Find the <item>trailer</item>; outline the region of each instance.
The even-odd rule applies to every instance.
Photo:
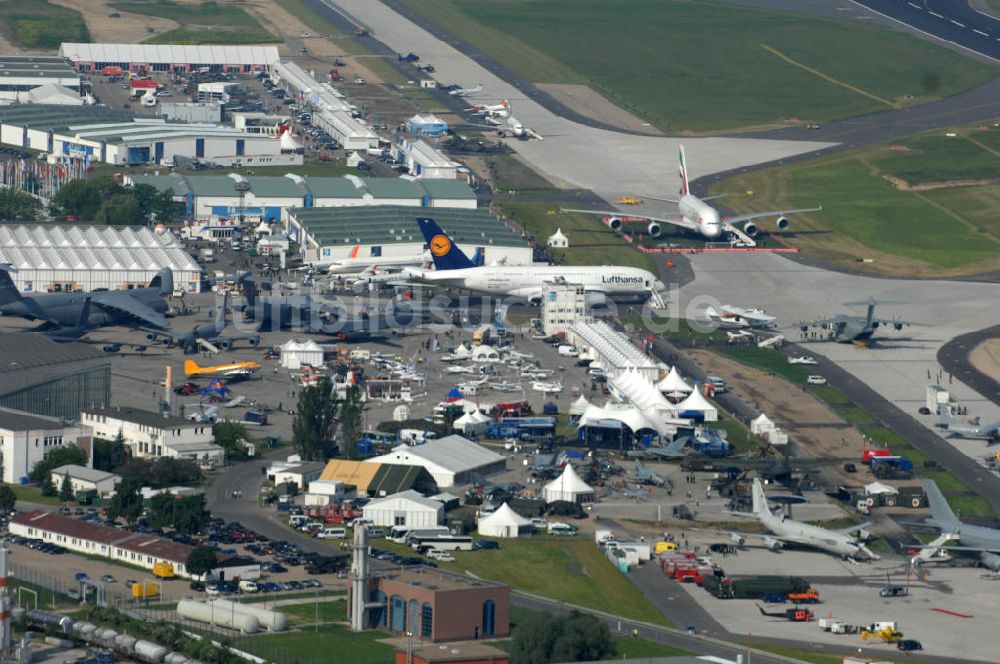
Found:
[[[811,586],[807,580],[801,577],[781,576],[752,576],[748,577],[730,577],[722,578],[714,577],[706,578],[704,584],[705,589],[719,599],[762,599],[766,593],[777,593],[785,595],[792,593],[799,593],[807,591]]]

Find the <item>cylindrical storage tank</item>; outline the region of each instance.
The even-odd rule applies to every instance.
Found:
[[[94,636],[103,643],[114,643],[114,639],[119,635],[117,631],[109,628],[104,628],[96,631]]]
[[[185,599],[179,602],[177,606],[177,612],[181,617],[196,621],[207,623],[236,630],[249,634],[257,633],[260,629],[260,622],[256,617],[243,612],[235,612],[231,606],[225,605],[221,602],[206,603]]]
[[[130,654],[134,652],[135,645],[138,639],[134,637],[124,634],[117,636],[115,642],[116,648],[125,653]]]
[[[20,620],[24,619],[28,612],[22,607],[15,607],[11,609],[11,615],[14,620]]]
[[[71,633],[75,620],[68,616],[64,616],[59,622],[60,627],[64,633]]]
[[[148,661],[156,663],[162,662],[168,652],[167,648],[145,640],[136,641],[135,648],[136,655]]]
[[[167,664],[184,664],[188,661],[187,657],[182,654],[178,652],[171,652],[165,657],[164,662]]]
[[[97,626],[89,622],[79,622],[74,625],[73,631],[86,638],[93,634],[97,630]]]
[[[287,630],[288,626],[287,616],[282,613],[258,607],[248,604],[243,604],[222,599],[215,600],[216,612],[221,610],[255,617],[263,627],[270,631],[276,632]]]

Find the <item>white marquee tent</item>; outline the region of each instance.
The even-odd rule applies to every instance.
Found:
[[[678,403],[676,407],[681,417],[690,416],[685,414],[690,414],[701,413],[705,421],[718,421],[718,410],[703,396],[699,390],[695,389],[686,399]]]
[[[503,538],[515,538],[524,533],[530,532],[532,528],[530,520],[519,515],[505,502],[501,507],[491,514],[480,518],[478,525],[479,534],[483,536]]]
[[[596,498],[594,490],[579,477],[571,465],[567,463],[562,474],[543,488],[543,497],[546,503],[565,501],[579,504],[595,502]]]
[[[682,378],[677,370],[676,366],[673,366],[665,378],[658,382],[656,386],[659,391],[669,397],[677,399],[682,399],[693,391],[693,388]]]
[[[776,427],[773,421],[768,418],[765,413],[761,413],[760,416],[752,420],[750,424],[750,429],[752,434],[764,436],[777,428]]]

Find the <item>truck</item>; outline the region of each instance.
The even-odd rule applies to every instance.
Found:
[[[199,250],[199,257],[202,261],[206,263],[213,262],[215,259],[215,253],[213,249],[205,247]]]
[[[819,593],[815,589],[810,587],[801,592],[792,592],[787,594],[787,599],[792,602],[801,604],[804,603],[817,603],[821,602]]]
[[[732,577],[719,578],[714,576],[705,578],[704,588],[718,599],[762,599],[765,593],[779,593],[784,594],[805,592],[811,587],[808,581],[802,577],[784,576],[764,576]]]
[[[841,620],[830,617],[831,618],[820,618],[817,623],[821,630],[836,634],[852,634],[858,631],[857,626],[849,624]]]
[[[133,582],[130,589],[132,597],[136,599],[147,599],[157,597],[159,593],[159,588],[160,584],[156,582]]]
[[[163,579],[169,579],[175,577],[175,572],[174,565],[171,563],[163,561],[154,562],[152,573],[156,576]]]
[[[876,622],[860,630],[861,638],[865,641],[874,640],[878,639],[887,643],[895,643],[903,639],[903,634],[894,622]]]
[[[910,479],[913,477],[914,467],[911,460],[901,456],[890,455],[872,457],[870,465],[872,473],[876,478],[883,479]]]

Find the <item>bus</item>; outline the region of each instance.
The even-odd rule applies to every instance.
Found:
[[[386,538],[396,543],[404,544],[408,544],[411,539],[424,536],[430,536],[449,533],[447,526],[429,526],[422,528],[416,528],[409,526],[392,526],[388,531]]]
[[[469,551],[473,550],[473,540],[472,536],[453,535],[447,532],[436,535],[425,535],[409,538],[408,542],[413,549],[419,552],[424,552],[431,549],[450,551],[460,550]]]

